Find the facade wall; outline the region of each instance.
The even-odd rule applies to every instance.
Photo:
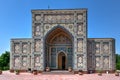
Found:
[[[12,39],[11,42],[11,48],[10,69],[13,69],[28,70],[28,68],[31,68],[31,70],[35,70],[44,71],[46,66],[48,66],[55,69],[58,69],[57,63],[58,54],[61,52],[65,53],[65,54],[67,57],[67,67],[65,68],[71,67],[76,71],[81,70],[86,71],[91,70],[95,70],[102,69],[107,70],[109,69],[114,70],[115,68],[115,53],[114,39],[88,39],[87,36],[87,9],[69,9],[67,10],[32,10],[32,38],[30,39]],[[59,48],[61,44],[58,45],[49,43],[46,41],[49,41],[55,34],[59,33],[62,32],[64,37],[64,34],[70,37],[70,38],[72,42],[69,44],[65,43],[63,47],[59,49]],[[56,49],[56,51],[54,52],[52,52],[52,48]],[[71,52],[68,51],[69,47],[71,48]],[[50,66],[54,65],[56,66],[52,67]],[[60,29],[61,31],[58,30]],[[65,46],[68,45],[70,46]],[[50,36],[51,34],[51,38]],[[72,59],[72,63],[71,61]]]
[[[11,45],[10,60],[10,69],[26,70],[31,67],[31,61],[32,49],[31,51],[32,45],[32,40],[30,39],[25,38],[27,39],[22,38],[24,39],[12,39],[11,41]]]
[[[115,51],[114,47],[115,49],[115,43],[114,45],[115,40],[111,38],[112,39],[107,38],[109,39],[105,38],[105,39],[100,38],[102,39],[98,38],[100,39],[88,39],[88,69],[91,70],[115,70]]]
[[[87,36],[87,32],[86,28],[87,24],[87,11],[86,9],[82,9],[80,10],[51,10],[53,11],[49,10],[33,10],[32,12],[33,28],[32,26],[33,30],[33,39],[41,39],[41,43],[44,43],[45,40],[44,40],[47,36],[46,34],[53,28],[57,26],[59,26],[63,27],[68,30],[71,35],[72,33],[73,39],[73,44],[74,42],[73,49],[73,69],[79,70],[77,69],[83,69],[87,71],[87,53],[86,49],[87,50],[86,46],[87,38],[86,40]],[[44,48],[40,51],[43,53],[41,56],[41,57],[45,57],[45,53],[44,53],[45,49],[43,46],[45,46],[45,44],[41,44],[41,48],[42,47]],[[45,64],[45,58],[44,61],[41,60],[42,65],[46,65]],[[43,66],[42,69],[46,68]],[[35,54],[34,52],[33,54]]]

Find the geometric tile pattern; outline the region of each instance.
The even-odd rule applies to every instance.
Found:
[[[104,69],[109,70],[109,57],[106,57],[106,55],[103,59],[103,65]]]
[[[96,68],[99,68],[100,66],[100,57],[96,57]]]
[[[14,67],[19,67],[20,65],[20,57],[14,57]]]
[[[78,56],[77,61],[78,61],[77,64],[79,68],[83,68],[83,56]]]
[[[78,45],[77,51],[78,49],[78,52],[82,53],[83,51],[83,39],[78,39],[77,43],[78,43],[77,47]]]
[[[14,46],[14,53],[20,53],[20,44],[19,43],[15,43]]]
[[[28,46],[27,43],[23,43],[25,44],[22,44],[22,51],[23,53],[27,53],[28,48],[27,50]]]
[[[27,56],[23,56],[22,59],[22,66],[25,67],[29,64],[27,64],[28,59],[27,61]]]
[[[103,53],[109,54],[109,43],[107,42],[108,43],[104,43],[103,46]]]

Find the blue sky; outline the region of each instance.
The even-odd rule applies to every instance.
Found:
[[[48,9],[48,4],[50,7],[50,9],[59,9],[78,8],[88,8],[88,37],[91,38],[115,38],[116,40],[116,53],[118,53],[120,54],[120,17],[120,0],[0,0],[0,53],[2,53],[6,51],[10,51],[10,39],[13,38],[31,38],[32,36],[32,32],[31,27],[32,29],[31,11],[33,9]]]

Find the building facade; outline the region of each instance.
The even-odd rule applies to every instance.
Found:
[[[48,67],[52,70],[61,70],[68,69],[68,67],[72,67],[73,71],[75,71],[82,70],[86,72],[90,70],[108,70],[112,71],[115,70],[115,40],[112,38],[88,38],[87,35],[87,9],[69,9],[55,10],[47,9],[45,10],[32,10],[32,38],[28,39],[29,38],[24,38],[16,39],[18,38],[12,39],[11,40],[11,44],[10,63],[10,69],[13,70],[17,70],[15,69],[22,70],[28,70],[28,69],[41,71],[45,71],[45,68]]]

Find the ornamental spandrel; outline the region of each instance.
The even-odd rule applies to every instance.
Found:
[[[74,34],[74,25],[72,24],[54,24],[50,23],[52,24],[45,24],[44,27],[44,35],[50,30],[55,27],[57,26],[61,26],[65,28],[73,34]]]

